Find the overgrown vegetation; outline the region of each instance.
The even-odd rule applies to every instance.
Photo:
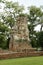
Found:
[[[13,1],[9,2],[5,0],[0,0],[0,3],[3,3],[4,5],[3,12],[0,12],[0,47],[5,49],[8,48],[10,37],[10,33],[14,25],[17,20],[17,16],[20,16],[18,15],[23,16],[27,16],[27,24],[29,21],[28,27],[29,31],[29,35],[31,42],[30,42],[33,47],[38,47],[36,48],[41,47],[43,50],[43,29],[42,31],[43,25],[43,13],[42,9],[35,6],[30,6],[32,7],[28,8],[29,13],[25,13],[27,14],[23,13],[24,9],[24,6],[18,4],[20,3],[16,2],[11,2]],[[37,25],[41,24],[39,25],[41,25],[40,31],[38,31],[38,32],[34,30]]]

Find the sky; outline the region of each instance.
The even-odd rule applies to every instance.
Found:
[[[25,7],[33,5],[38,6],[43,5],[43,0],[13,0],[11,1],[19,2],[19,3],[24,5]],[[12,0],[8,0],[10,1]]]

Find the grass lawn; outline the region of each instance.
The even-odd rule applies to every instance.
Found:
[[[10,59],[4,60],[0,60],[0,65],[43,65],[43,56],[39,56],[41,57],[30,57],[22,58]]]

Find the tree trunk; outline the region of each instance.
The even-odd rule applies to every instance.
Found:
[[[41,24],[40,32],[41,31],[42,31],[43,24]]]

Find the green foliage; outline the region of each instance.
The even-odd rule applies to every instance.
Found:
[[[9,30],[9,29],[4,23],[0,22],[0,32],[4,32]]]
[[[11,2],[13,1],[9,2],[7,1],[4,3],[5,5],[4,9],[5,13],[2,18],[3,18],[5,23],[11,28],[13,28],[14,25],[17,20],[16,19],[19,14],[23,13],[24,8],[25,7],[18,4],[20,3],[16,2]],[[6,16],[4,15],[7,14]]]
[[[41,31],[37,33],[37,36],[38,40],[37,40],[40,47],[43,49],[43,31]]]
[[[1,34],[0,35],[0,47],[4,49],[8,46],[5,45],[7,44],[7,40],[5,35]]]
[[[39,43],[37,41],[40,41],[38,40],[38,36],[37,35],[38,35],[38,33],[36,33],[36,31],[34,31],[35,27],[40,24],[42,26],[43,26],[42,24],[43,24],[43,20],[42,20],[43,18],[42,17],[43,16],[43,13],[41,9],[35,6],[31,6],[29,10],[28,20],[30,22],[30,24],[28,24],[29,32],[30,32],[30,35],[29,36],[30,36],[31,44],[33,47],[38,47],[39,46]],[[42,27],[41,27],[41,30],[42,30]],[[41,18],[42,18],[42,19]],[[41,34],[41,33],[40,34]]]
[[[20,3],[16,2],[11,2],[13,1],[9,2],[6,0],[0,0],[0,2],[1,2],[5,5],[3,9],[3,14],[1,14],[0,19],[0,47],[4,48],[8,48],[10,38],[9,40],[9,36],[13,27],[14,27],[14,25],[17,20],[16,19],[19,14],[23,13],[24,8],[25,7],[18,4]],[[2,20],[4,21],[1,21]]]
[[[4,49],[7,48],[7,33],[9,30],[9,29],[4,23],[0,21],[0,47]]]
[[[35,6],[31,6],[30,11],[31,16],[32,16],[36,15],[38,17],[42,16],[42,12],[41,9]]]

